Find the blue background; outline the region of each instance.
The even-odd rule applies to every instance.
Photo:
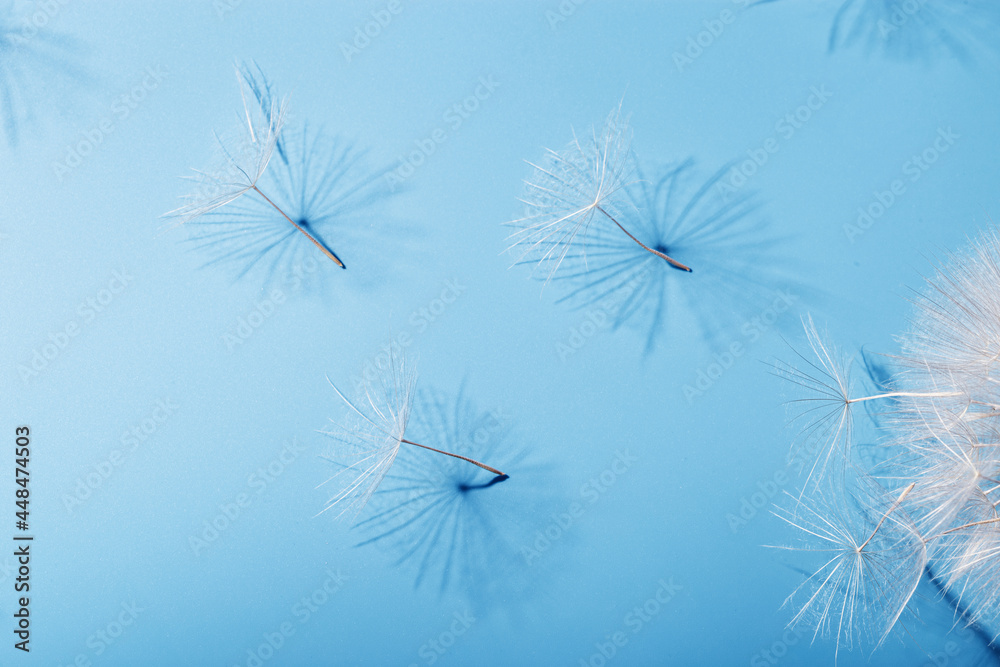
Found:
[[[10,445],[0,487],[14,532],[13,435],[16,425],[31,426],[32,652],[22,656],[5,629],[1,664],[164,664],[244,665],[285,621],[295,628],[265,665],[432,664],[586,664],[618,630],[629,639],[608,664],[761,665],[761,651],[782,643],[780,665],[833,664],[833,641],[783,634],[793,612],[780,604],[802,578],[793,559],[761,545],[788,543],[790,530],[762,509],[734,530],[728,516],[785,470],[793,493],[799,480],[785,464],[793,436],[783,403],[795,393],[761,361],[791,358],[802,342],[799,315],[811,312],[841,346],[891,352],[907,323],[908,297],[944,250],[959,248],[998,213],[998,54],[971,40],[958,58],[913,20],[914,49],[826,45],[839,2],[775,2],[748,9],[736,2],[563,2],[464,2],[409,2],[349,61],[341,49],[387,2],[219,3],[13,3],[14,29],[46,12],[40,35],[65,36],[63,67],[29,55],[0,71],[25,92],[12,112],[23,121],[0,147],[0,342],[0,432]],[[697,312],[734,307],[706,292],[667,313],[668,329],[648,355],[641,327],[602,328],[568,357],[557,352],[586,318],[503,254],[530,161],[600,122],[620,103],[632,120],[636,153],[652,162],[695,158],[707,174],[763,145],[781,119],[806,102],[814,85],[833,94],[750,180],[790,267],[797,302],[702,394],[687,401],[684,393],[717,352],[691,324]],[[502,559],[515,572],[495,586],[414,584],[419,568],[361,539],[349,526],[321,515],[331,440],[316,432],[345,414],[326,377],[346,391],[389,338],[402,332],[412,336],[405,354],[419,366],[420,385],[509,416],[508,443],[530,452],[495,490],[495,509],[515,549],[467,547]],[[358,231],[359,253],[343,272],[321,262],[301,290],[212,266],[161,218],[189,188],[179,177],[210,160],[214,132],[234,126],[240,108],[233,59],[254,60],[290,102],[291,117],[356,141],[374,165],[392,165],[440,127],[448,137],[388,203],[394,224]],[[890,639],[868,664],[921,665],[953,640],[959,651],[948,664],[980,664],[981,649],[943,613],[926,613],[928,621]],[[960,137],[867,231],[850,243],[844,229],[944,127]],[[159,399],[178,406],[78,504],[65,500],[122,445],[122,435],[152,417]],[[230,348],[225,339],[275,287],[286,297],[243,344]],[[584,509],[529,567],[519,553],[576,501]],[[243,492],[250,504],[196,556],[190,540]],[[657,594],[661,579],[682,587],[637,633],[625,615]],[[445,111],[474,93],[483,76],[499,85],[458,128],[445,121]],[[726,9],[734,19],[691,62],[678,67],[675,57]],[[113,130],[61,179],[54,165],[105,120]],[[13,626],[12,556],[0,556],[0,630]],[[71,321],[80,329],[35,376],[20,371]],[[77,309],[108,286],[116,270],[133,279],[90,321]],[[294,605],[323,587],[330,571],[342,575],[343,585],[303,622]],[[112,106],[146,77],[147,67],[165,73],[124,118]],[[130,602],[142,611],[109,646],[96,639]],[[464,287],[427,327],[413,314],[434,306],[448,280]],[[252,480],[293,442],[301,449],[261,490]],[[456,613],[476,619],[442,654],[427,648],[451,630]],[[867,663],[867,650],[840,653],[839,665]],[[620,449],[636,459],[624,472],[613,464]],[[475,561],[470,568],[490,580],[494,564]],[[590,501],[601,474],[615,481]],[[737,326],[721,339],[746,341]]]

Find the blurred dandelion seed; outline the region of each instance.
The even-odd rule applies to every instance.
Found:
[[[342,445],[323,458],[342,468],[316,488],[335,482],[340,488],[328,500],[319,515],[337,506],[341,507],[337,519],[346,514],[353,519],[360,513],[393,465],[402,444],[406,444],[467,462],[493,473],[496,477],[493,483],[506,480],[508,476],[502,472],[472,458],[415,442],[406,438],[405,434],[410,417],[416,382],[416,373],[407,365],[403,356],[392,353],[388,370],[366,384],[365,394],[366,410],[360,409],[330,382],[334,390],[350,409],[351,420],[344,424],[337,424],[323,433],[338,440]]]
[[[820,434],[826,443],[839,443],[844,455],[833,458],[833,445],[820,450],[802,495],[778,515],[837,553],[793,594],[792,599],[807,596],[792,624],[808,621],[821,634],[836,634],[838,645],[851,646],[855,635],[867,634],[880,644],[914,593],[910,583],[919,577],[919,564],[967,623],[993,627],[1000,616],[1000,394],[995,370],[1000,357],[1000,298],[995,287],[1000,280],[1000,235],[992,229],[973,241],[971,251],[949,254],[914,300],[915,313],[909,330],[900,337],[901,353],[892,359],[897,370],[890,375],[866,359],[866,365],[880,393],[856,397],[849,379],[851,363],[822,341],[811,319],[803,322],[816,362],[800,356],[807,370],[782,369],[786,377],[814,395],[803,400],[811,423],[807,430]],[[893,410],[875,423],[882,437],[875,465],[851,454],[851,405],[888,399]],[[906,486],[892,505],[878,489]],[[836,462],[844,475],[825,475],[825,468]],[[868,591],[862,580],[878,582],[878,590]],[[862,573],[853,561],[863,563],[868,570]]]
[[[0,12],[0,33],[0,118],[8,146],[18,147],[23,130],[35,120],[35,106],[49,106],[46,96],[59,88],[54,81],[75,83],[86,82],[91,78],[80,65],[80,48],[76,41],[64,35],[32,26],[33,32],[27,33],[28,20],[18,22],[12,6]]]
[[[867,54],[880,50],[889,57],[929,60],[938,52],[949,54],[964,62],[971,62],[973,49],[977,44],[992,46],[999,18],[996,3],[986,0],[974,0],[958,3],[945,0],[922,0],[911,5],[893,0],[845,0],[835,15],[829,35],[828,51],[860,45]]]
[[[287,101],[274,95],[270,84],[258,66],[236,62],[236,72],[243,108],[239,135],[234,140],[226,141],[216,135],[216,142],[221,153],[221,163],[212,171],[195,170],[196,176],[191,179],[197,184],[195,192],[185,197],[188,203],[167,213],[165,217],[179,218],[178,225],[188,223],[231,203],[252,190],[259,196],[327,257],[342,268],[347,268],[336,254],[292,218],[257,186],[276,150],[283,154],[280,136],[286,119]]]
[[[591,137],[582,140],[575,135],[572,142],[560,152],[548,149],[541,164],[528,163],[533,169],[531,177],[525,181],[525,193],[521,201],[526,206],[526,216],[505,224],[516,229],[507,239],[512,242],[507,251],[518,253],[516,264],[533,263],[543,268],[547,276],[546,283],[555,275],[570,251],[577,245],[582,245],[584,254],[590,229],[597,213],[608,220],[642,249],[664,260],[673,267],[689,273],[692,269],[661,251],[645,244],[622,225],[620,207],[634,170],[631,148],[631,130],[619,107],[608,116],[600,133],[594,127]]]

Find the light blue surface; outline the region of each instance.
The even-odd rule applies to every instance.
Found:
[[[6,540],[14,533],[14,427],[31,426],[32,653],[13,650],[13,550],[0,549],[1,664],[246,665],[284,622],[292,629],[266,665],[594,665],[617,631],[628,640],[607,664],[650,665],[833,664],[833,642],[785,633],[793,611],[780,605],[801,579],[794,560],[761,546],[789,542],[790,530],[761,508],[741,526],[730,520],[758,490],[797,492],[798,477],[782,477],[792,437],[783,403],[796,394],[763,363],[802,347],[800,315],[810,312],[843,348],[892,352],[910,313],[906,297],[945,249],[958,249],[998,211],[998,56],[960,27],[961,58],[935,41],[944,19],[919,12],[902,25],[917,47],[827,43],[840,2],[772,2],[748,9],[738,2],[424,2],[320,3],[211,2],[14,2],[12,22],[45,22],[27,46],[61,35],[55,71],[34,51],[0,52],[0,73],[22,90],[0,145],[0,333],[4,363],[0,386],[0,496]],[[733,239],[720,253],[758,252],[768,264],[736,287],[742,299],[700,285],[692,299],[677,271],[655,343],[647,353],[648,326],[586,327],[591,311],[572,308],[503,250],[533,162],[601,123],[619,103],[634,128],[633,148],[644,165],[694,159],[700,178],[776,146],[743,188],[755,192],[767,229]],[[237,276],[162,218],[190,188],[180,177],[211,162],[214,133],[236,127],[241,107],[233,60],[255,61],[289,103],[290,119],[355,143],[372,166],[395,168],[430,137],[436,148],[385,203],[384,217],[359,223],[341,237],[343,272],[295,236],[306,273]],[[491,410],[503,415],[500,463],[512,466],[510,480],[478,492],[461,537],[438,537],[426,568],[378,545],[354,546],[368,535],[319,513],[329,496],[314,488],[335,470],[319,456],[336,444],[318,432],[347,413],[326,378],[349,394],[389,340],[400,338],[420,380],[446,407],[467,400],[477,429]],[[920,665],[953,640],[959,648],[948,664],[988,664],[968,635],[949,636],[950,614],[939,609],[876,652],[841,650],[839,664]],[[906,188],[863,235],[845,231],[896,179]],[[765,326],[768,303],[751,284],[762,275],[792,296],[793,307]],[[905,164],[949,131],[955,139],[916,181]],[[387,23],[357,53],[344,50],[375,16]],[[973,1],[969,12],[996,41],[995,11]],[[742,350],[720,376],[698,384],[733,342]],[[109,646],[97,633],[114,632],[124,604],[135,618]],[[211,522],[228,512],[216,539],[193,547]],[[811,101],[814,107],[792,132],[784,119]],[[632,609],[658,597],[670,600],[645,618]],[[94,150],[59,168],[89,135]],[[441,591],[439,570],[463,575]],[[704,317],[721,322],[709,337],[698,324]]]

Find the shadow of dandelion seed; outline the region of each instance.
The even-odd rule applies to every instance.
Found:
[[[974,48],[978,45],[992,45],[1000,17],[996,4],[990,0],[974,0],[963,2],[944,0],[846,0],[837,11],[830,32],[828,46],[829,51],[860,45],[867,54],[879,51],[890,57],[902,59],[929,60],[939,53],[949,54],[965,64],[972,61]]]
[[[739,334],[740,327],[781,298],[785,308],[799,297],[781,292],[781,288],[796,284],[794,263],[780,256],[781,241],[768,232],[766,219],[758,214],[760,205],[755,191],[726,195],[719,186],[727,175],[730,164],[705,177],[699,172],[693,158],[649,170],[636,169],[637,179],[627,187],[628,207],[624,216],[630,229],[649,246],[699,268],[690,275],[656,259],[608,229],[594,229],[585,249],[567,255],[563,272],[555,278],[563,284],[564,294],[557,300],[578,308],[600,308],[609,315],[615,328],[627,323],[646,332],[645,354],[651,352],[668,328],[668,318],[688,321],[713,348],[726,345]]]
[[[318,146],[321,140],[311,136],[305,128],[288,144],[282,134],[286,122],[287,102],[285,98],[278,98],[259,67],[237,63],[236,72],[243,106],[239,130],[234,137],[223,138],[215,135],[220,158],[215,168],[208,171],[195,170],[195,192],[184,197],[187,203],[164,216],[179,219],[178,225],[190,226],[199,221],[204,227],[193,237],[201,246],[220,250],[219,260],[240,260],[246,264],[241,276],[271,252],[280,254],[286,240],[298,233],[341,269],[347,267],[333,250],[316,235],[314,228],[320,221],[306,217],[312,207],[331,191],[331,183],[358,161],[349,147],[342,147],[334,143],[330,166],[337,167],[314,180],[308,168],[312,157],[309,151]],[[236,202],[252,191],[259,199],[258,204],[280,215],[286,233],[276,233],[271,222],[250,204],[222,214],[219,210]],[[270,196],[260,186],[276,153],[281,173],[268,181]],[[300,215],[295,220],[285,209],[293,210],[275,194],[280,193],[291,203],[297,203]]]
[[[931,61],[942,55],[951,56],[964,64],[970,64],[975,58],[976,50],[995,49],[995,33],[1000,24],[1000,7],[992,0],[964,0],[960,2],[949,0],[842,0],[832,20],[827,43],[828,52],[858,47],[867,55],[880,54],[892,59]],[[771,4],[782,0],[758,0],[755,5]]]
[[[534,165],[523,196],[526,216],[506,224],[514,228],[508,250],[517,254],[516,264],[534,264],[534,276],[559,285],[563,295],[557,300],[579,309],[599,309],[614,329],[627,323],[646,332],[645,354],[651,352],[667,329],[668,318],[692,328],[713,348],[726,347],[744,334],[740,329],[778,303],[777,313],[788,309],[801,295],[795,262],[780,255],[783,240],[771,235],[755,191],[730,192],[723,186],[731,164],[704,177],[691,159],[643,170],[636,162],[629,147],[631,133],[618,108],[609,117],[600,133],[585,141],[575,139],[564,152],[549,151],[541,165]]]
[[[517,474],[525,482],[515,494],[507,487],[497,487],[507,476],[491,476],[454,458],[424,456],[417,450],[404,450],[373,497],[368,515],[355,526],[365,537],[357,546],[376,545],[395,558],[396,565],[409,565],[416,571],[414,584],[417,589],[426,583],[437,585],[439,594],[452,589],[466,592],[490,606],[497,603],[496,591],[520,592],[530,584],[518,548],[529,533],[524,518],[551,504],[545,496],[550,488],[534,478],[543,467],[528,463],[528,451],[511,437],[512,425],[502,410],[480,411],[461,387],[453,398],[434,389],[417,392],[412,430],[422,441],[492,462]]]
[[[297,267],[314,266],[315,249],[311,245],[297,242],[301,229],[329,250],[326,239],[336,235],[338,242],[349,244],[368,266],[373,259],[356,237],[393,219],[382,206],[387,195],[381,179],[384,171],[370,171],[365,153],[349,142],[304,123],[298,127],[285,127],[276,145],[275,154],[262,180],[262,189],[269,193],[270,203],[258,197],[243,197],[221,210],[213,211],[187,224],[191,243],[213,257],[207,264],[233,264],[238,279],[259,267],[270,277],[298,274]],[[297,223],[292,227],[270,204],[275,204]],[[354,276],[358,279],[372,280],[371,276]],[[398,228],[392,238],[399,240]]]

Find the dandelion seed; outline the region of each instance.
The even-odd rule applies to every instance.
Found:
[[[940,565],[940,573],[945,582],[944,586],[947,591],[955,593],[963,605],[968,624],[992,625],[1000,611],[1000,521],[993,502],[982,499],[969,503],[962,517],[968,522],[945,531],[933,539],[935,562]]]
[[[924,541],[901,505],[915,485],[910,484],[894,500],[870,477],[860,476],[853,484],[835,485],[821,493],[815,493],[805,502],[796,500],[792,511],[779,509],[775,515],[802,532],[809,545],[802,547],[775,547],[780,549],[820,554],[822,564],[786,600],[785,604],[798,608],[789,627],[805,626],[813,629],[813,638],[832,636],[836,641],[835,658],[842,646],[850,651],[861,639],[869,640],[876,648],[882,644],[905,610],[922,576],[927,556]]]
[[[545,272],[547,283],[558,270],[569,253],[579,245],[585,255],[591,225],[598,216],[614,225],[637,245],[676,268],[688,272],[693,269],[664,253],[643,243],[620,223],[622,206],[626,203],[625,189],[630,182],[634,168],[630,145],[631,130],[619,107],[610,114],[599,134],[595,127],[590,138],[576,138],[562,151],[547,150],[545,158],[540,164],[528,163],[533,169],[532,175],[525,183],[525,194],[522,202],[526,208],[526,216],[506,224],[516,229],[510,236],[511,246],[507,249],[518,254],[517,263],[535,263]]]
[[[324,433],[338,440],[340,444],[324,458],[342,469],[318,486],[334,483],[340,487],[328,500],[321,514],[335,507],[339,509],[337,518],[346,515],[355,518],[368,502],[394,463],[401,445],[405,444],[465,461],[493,473],[499,482],[508,479],[507,474],[469,457],[415,442],[405,437],[416,384],[416,374],[401,355],[392,353],[387,371],[366,384],[364,409],[359,408],[332,384],[334,390],[349,408],[352,418],[347,424],[336,424]]]
[[[851,464],[851,453],[854,425],[852,407],[856,404],[888,399],[936,399],[953,397],[957,393],[949,391],[928,391],[922,392],[890,391],[867,396],[854,396],[851,372],[854,360],[844,356],[835,348],[826,343],[818,331],[810,314],[803,319],[803,325],[810,350],[814,360],[796,352],[803,367],[780,363],[774,365],[775,373],[807,391],[807,397],[790,400],[788,404],[800,408],[793,421],[805,421],[806,425],[800,435],[800,445],[819,451],[807,476],[804,490],[812,484],[821,482],[830,467],[835,465],[842,470]]]
[[[526,516],[547,516],[546,508],[557,506],[551,476],[544,467],[532,462],[530,451],[520,443],[507,417],[501,412],[479,410],[460,387],[454,398],[440,391],[422,389],[416,394],[410,429],[421,442],[490,461],[518,475],[522,483],[517,491],[498,484],[504,480],[451,457],[427,456],[417,449],[403,449],[368,506],[367,517],[355,524],[365,537],[357,546],[377,545],[397,559],[395,563],[415,569],[415,587],[436,586],[440,595],[450,590],[467,593],[474,601],[489,607],[529,592],[534,576],[528,576],[519,556],[520,544],[531,537],[534,527]]]
[[[306,123],[297,126],[291,123],[283,129],[273,157],[259,185],[273,203],[318,241],[329,248],[326,239],[337,238],[337,243],[353,248],[354,255],[363,258],[366,267],[373,270],[354,274],[354,282],[370,283],[391,270],[393,266],[381,266],[362,236],[392,224],[392,234],[381,237],[377,249],[384,254],[387,243],[403,238],[405,230],[394,219],[387,207],[388,190],[384,186],[384,169],[372,169],[366,152],[349,141]],[[190,242],[212,258],[207,263],[232,265],[240,279],[254,270],[262,270],[267,280],[279,280],[286,286],[302,286],[304,277],[315,270],[316,260],[323,261],[311,245],[298,242],[301,233],[259,196],[241,198],[223,209],[210,212],[187,224]]]
[[[792,595],[800,600],[795,622],[807,620],[828,635],[834,625],[839,644],[851,645],[855,628],[867,626],[879,644],[898,617],[921,559],[926,562],[928,575],[967,622],[992,626],[1000,615],[1000,384],[995,371],[1000,360],[1000,298],[995,287],[1000,281],[1000,238],[995,230],[981,235],[968,252],[950,255],[915,300],[916,314],[901,342],[902,353],[893,359],[898,371],[890,376],[866,362],[882,392],[860,397],[853,394],[848,375],[851,365],[821,340],[811,319],[804,323],[815,361],[802,357],[806,370],[781,367],[782,374],[814,394],[800,403],[811,422],[807,429],[838,445],[821,449],[797,505],[780,514],[786,521],[840,551],[803,585],[809,598],[801,603],[801,589]],[[889,400],[893,411],[878,421],[884,454],[872,471],[890,487],[907,485],[892,506],[879,497],[873,479],[859,469],[851,453],[851,405]],[[858,562],[887,587],[880,594],[886,602],[874,605],[857,585],[861,577]],[[863,509],[861,527],[845,533],[855,507]],[[834,477],[823,472],[835,460],[845,473]],[[845,486],[855,471],[864,483],[858,489]],[[878,555],[866,552],[892,536]],[[843,456],[831,457],[836,449],[843,449]]]
[[[677,321],[685,329],[696,329],[703,340],[718,351],[726,350],[747,324],[772,311],[776,315],[792,308],[808,291],[800,284],[795,260],[783,254],[784,239],[774,237],[754,191],[731,192],[725,189],[730,164],[703,177],[693,159],[646,168],[635,167],[636,179],[627,186],[620,221],[645,245],[699,268],[695,274],[682,271],[642,249],[612,225],[592,225],[585,245],[569,251],[554,281],[564,292],[557,301],[582,309],[600,308],[615,328],[627,324],[645,332],[647,355]],[[777,328],[793,319],[784,317]]]
[[[294,220],[257,186],[277,148],[280,152],[280,135],[286,119],[287,104],[285,99],[278,99],[273,93],[270,85],[258,67],[251,68],[245,64],[237,63],[236,70],[243,108],[239,135],[235,140],[225,141],[216,134],[216,139],[221,155],[220,163],[212,171],[197,171],[193,180],[197,185],[195,192],[185,197],[188,202],[164,216],[180,219],[177,224],[189,223],[236,200],[252,191],[275,210],[328,258],[342,268],[347,268],[337,255]]]

